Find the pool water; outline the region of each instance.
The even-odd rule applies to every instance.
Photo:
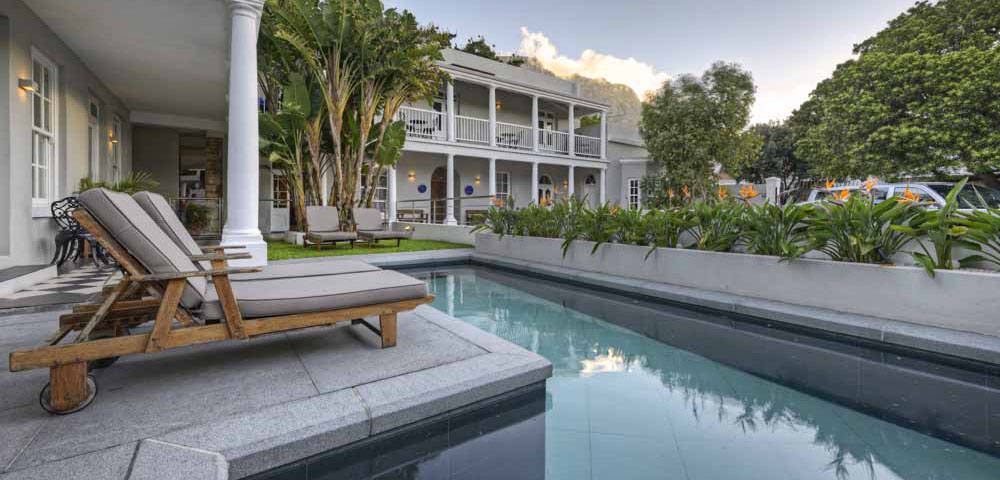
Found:
[[[1000,479],[1000,458],[983,452],[1000,452],[1000,383],[995,372],[967,371],[827,340],[818,340],[705,312],[657,304],[479,266],[462,266],[407,272],[427,281],[436,298],[433,307],[550,359],[555,369],[546,386],[544,471],[546,479],[684,479],[688,480],[791,479]],[[926,435],[922,431],[960,439],[977,450]],[[855,406],[868,414],[842,405]]]

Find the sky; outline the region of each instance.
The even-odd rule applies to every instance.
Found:
[[[529,55],[559,74],[576,74],[628,85],[640,95],[661,85],[664,80],[686,73],[700,75],[715,61],[735,62],[752,72],[758,89],[752,116],[753,123],[784,119],[800,105],[819,81],[827,78],[838,64],[851,58],[853,46],[884,28],[888,22],[914,4],[916,0],[504,0],[487,2],[481,0],[383,0],[386,5],[411,10],[422,23],[432,23],[457,35],[456,42],[461,46],[467,38],[483,35],[499,52]]]

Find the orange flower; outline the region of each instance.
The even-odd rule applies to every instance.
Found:
[[[871,191],[878,182],[880,180],[876,177],[872,177],[865,182],[865,184],[864,188],[866,192],[871,192]]]
[[[843,201],[847,199],[850,195],[849,191],[845,189],[844,189],[832,193],[832,197],[834,200]]]
[[[728,191],[726,188],[722,187],[718,187],[717,192],[717,194],[720,200],[721,200],[725,199],[728,195]]]
[[[916,203],[920,201],[920,195],[912,193],[908,187],[906,187],[903,192],[903,196],[896,201],[899,203]]]
[[[828,191],[829,190],[833,189],[836,183],[837,182],[833,179],[829,179],[825,181],[825,187]]]
[[[740,192],[740,197],[746,199],[751,199],[759,196],[759,193],[755,191],[755,187],[752,184],[741,187]]]
[[[682,194],[685,198],[689,198],[690,196],[690,192],[689,188],[685,185],[686,186],[682,186]]]
[[[668,199],[673,199],[674,195],[674,192],[672,188],[667,188],[666,191],[666,193],[668,197]]]
[[[501,198],[498,197],[494,199],[494,203],[497,207],[501,208],[504,206],[504,202],[502,198]]]
[[[618,207],[612,207],[610,210],[610,214],[613,216],[615,216],[617,215],[619,211]]]

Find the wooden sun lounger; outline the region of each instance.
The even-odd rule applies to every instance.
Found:
[[[32,349],[12,352],[9,357],[10,372],[42,368],[50,368],[50,381],[40,393],[41,406],[51,413],[64,414],[81,410],[92,402],[97,392],[96,380],[88,373],[88,362],[112,360],[123,355],[160,352],[167,349],[231,339],[247,340],[262,335],[350,321],[362,324],[380,336],[382,349],[396,346],[396,315],[433,301],[433,295],[407,300],[324,311],[248,319],[243,318],[229,278],[232,274],[261,271],[259,267],[230,268],[227,260],[249,258],[249,254],[224,254],[224,247],[217,247],[214,254],[195,256],[194,261],[211,261],[212,270],[156,274],[150,273],[100,224],[83,208],[73,215],[115,259],[125,272],[122,280],[107,294],[99,305],[84,305],[61,317],[59,328],[44,344]],[[188,277],[210,277],[225,317],[217,324],[196,325],[180,302]],[[127,329],[151,321],[155,322],[150,333],[127,335]],[[380,320],[378,328],[363,318],[378,315]],[[62,342],[74,331],[80,332],[71,342]],[[155,298],[137,296],[143,290]]]

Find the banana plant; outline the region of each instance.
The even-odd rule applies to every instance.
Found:
[[[968,226],[963,224],[958,212],[958,195],[968,180],[963,178],[947,195],[944,205],[936,209],[928,209],[920,207],[919,213],[909,219],[906,225],[892,225],[891,229],[905,234],[920,247],[921,251],[910,252],[913,259],[924,268],[928,275],[933,278],[937,269],[951,269],[957,266],[954,256],[955,247],[963,247],[975,250],[979,248],[977,244],[965,238],[970,230]],[[904,198],[896,202],[907,202]]]

